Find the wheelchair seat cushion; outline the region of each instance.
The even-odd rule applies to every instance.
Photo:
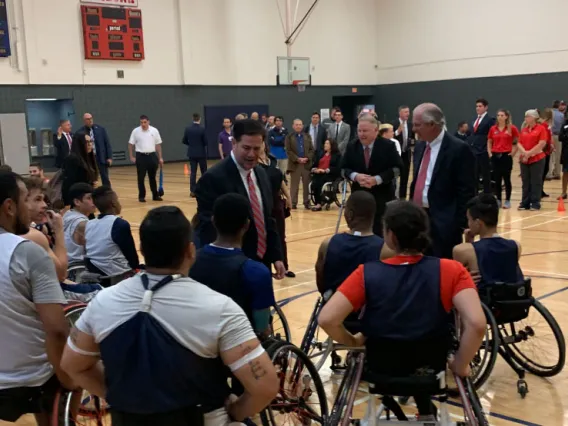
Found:
[[[442,374],[446,372],[437,373],[431,370],[424,371],[422,376],[417,371],[416,375],[408,376],[396,377],[370,371],[368,368],[365,368],[362,379],[369,383],[369,393],[392,396],[411,396],[423,394],[427,394],[433,396],[445,393],[445,388],[441,388],[441,382],[437,375]]]

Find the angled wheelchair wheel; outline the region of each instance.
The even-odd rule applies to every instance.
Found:
[[[85,264],[82,262],[75,262],[77,263],[72,263],[68,266],[67,273],[67,279],[71,281],[76,283],[80,281],[81,275],[87,270]]]
[[[557,375],[564,368],[566,353],[565,340],[562,331],[554,318],[545,306],[535,299],[526,318],[518,322],[502,325],[500,330],[503,339],[507,344],[514,359],[522,368],[540,377],[549,377]]]
[[[308,191],[309,191],[310,200],[313,205],[317,204],[316,203],[313,191],[313,186],[311,181],[310,179],[309,187]]]
[[[69,322],[72,328],[76,322],[87,307],[87,305],[83,303],[72,303],[64,307],[64,312],[65,316]]]
[[[289,326],[286,318],[280,307],[277,304],[270,309],[271,317],[271,337],[275,339],[284,340],[290,343],[292,338]]]
[[[473,384],[470,378],[463,379],[456,376],[455,380],[459,391],[459,395],[462,403],[464,414],[465,423],[469,426],[489,426],[489,424],[480,401]]]
[[[337,186],[335,202],[337,206],[337,207],[341,207],[343,201],[343,197],[344,189],[345,189],[346,198],[347,198],[347,194],[350,193],[351,187],[351,185],[347,180],[343,179],[344,180],[340,180]],[[347,185],[346,189],[345,185]]]
[[[355,395],[358,389],[358,383],[361,377],[363,365],[363,360],[364,354],[360,353],[348,353],[347,367],[340,385],[333,405],[329,417],[328,426],[349,425]]]
[[[268,407],[260,415],[263,426],[278,426],[284,424],[296,424],[300,425],[309,424],[316,424],[325,425],[328,413],[326,395],[319,375],[308,357],[298,348],[292,344],[281,342],[275,342],[266,350],[276,368],[280,385],[278,394]]]
[[[61,389],[56,395],[52,417],[51,426],[111,426],[111,420],[108,414],[106,403],[98,397],[94,397],[85,391],[70,391]]]
[[[321,329],[316,321],[323,304],[322,298],[319,297],[315,305],[303,338],[300,348],[310,359],[318,371],[319,371],[332,351],[333,347],[333,341],[324,333],[319,334]]]

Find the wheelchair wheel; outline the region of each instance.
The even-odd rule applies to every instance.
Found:
[[[289,342],[291,342],[291,338],[292,338],[289,326],[286,318],[280,307],[276,305],[271,308],[271,337]]]
[[[345,189],[346,197],[347,199],[347,194],[350,192],[351,186],[349,182],[343,179],[344,180],[340,180],[336,187],[337,189],[335,192],[336,195],[335,200],[337,207],[341,207],[343,201],[343,194],[344,186],[347,185],[347,188]]]
[[[72,328],[76,322],[87,307],[87,305],[83,303],[73,303],[68,305],[64,308],[64,312],[65,316],[69,322]]]
[[[291,344],[283,342],[275,342],[267,350],[276,368],[280,383],[279,391],[272,403],[259,415],[264,426],[275,426],[285,424],[316,424],[325,425],[328,412],[326,395],[320,378],[315,368],[307,356],[298,348]]]
[[[323,341],[319,340],[319,334],[320,328],[317,322],[317,316],[318,316],[322,306],[322,299],[320,296],[315,305],[303,338],[300,348],[310,359],[318,371],[321,369],[333,348],[333,341],[328,337]]]
[[[463,379],[458,377],[455,378],[458,387],[464,413],[465,423],[469,426],[489,426],[487,419],[480,401],[473,384],[470,378]]]
[[[506,324],[501,326],[501,334],[516,362],[524,369],[539,377],[549,377],[557,375],[564,368],[566,353],[565,340],[562,332],[557,322],[545,306],[535,299],[529,311],[528,317],[515,323]],[[544,343],[537,343],[538,339]]]
[[[70,391],[61,389],[57,394],[54,403],[54,407],[51,424],[53,426],[111,426],[111,421],[106,410],[106,403],[99,398],[91,395],[85,391]]]
[[[82,262],[77,262],[69,265],[67,271],[67,279],[71,281],[76,283],[80,281],[81,275],[87,270],[85,264]]]
[[[470,378],[473,385],[474,389],[478,389],[488,380],[497,360],[500,342],[498,325],[491,311],[486,305],[481,303],[487,322],[487,329],[483,340],[481,346],[470,364],[471,373]],[[457,397],[459,393],[458,388],[453,386],[448,386],[448,394],[453,397]]]
[[[309,190],[309,195],[312,205],[315,205],[316,203],[313,191],[312,184],[311,180],[310,179],[309,187],[308,192]]]
[[[328,426],[339,426],[344,418],[348,418],[351,414],[349,411],[353,408],[348,406],[352,393],[357,392],[357,388],[354,386],[358,375],[360,379],[361,372],[358,369],[359,363],[362,370],[363,363],[359,361],[359,354],[348,353],[349,360],[347,362],[348,367],[345,372],[336,396],[329,418]]]

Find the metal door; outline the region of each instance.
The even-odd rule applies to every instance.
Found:
[[[17,174],[28,174],[30,162],[26,118],[24,113],[16,113],[12,114],[0,114],[0,144],[1,148],[0,152],[2,163],[10,166]]]

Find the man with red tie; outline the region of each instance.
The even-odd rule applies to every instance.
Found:
[[[420,142],[416,143],[413,162],[414,168],[414,179],[410,188],[410,198],[413,202],[426,210],[430,219],[432,245],[430,253],[436,257],[452,259],[452,248],[462,242],[462,235],[467,226],[467,202],[476,195],[475,160],[473,153],[466,143],[444,131],[446,122],[443,112],[436,104],[424,103],[415,108],[413,114],[413,132],[417,134]]]
[[[468,138],[468,142],[475,156],[476,161],[475,176],[477,185],[481,175],[483,183],[483,193],[492,193],[491,186],[491,171],[490,162],[487,149],[488,135],[491,128],[495,123],[495,118],[488,115],[488,100],[481,98],[476,100],[476,118],[472,121],[471,132]]]
[[[282,261],[282,250],[275,222],[271,215],[273,207],[273,197],[268,176],[264,170],[258,166],[258,160],[266,130],[260,121],[247,119],[243,119],[235,122],[233,129],[233,149],[230,155],[208,170],[197,183],[195,190],[197,201],[197,213],[198,223],[196,230],[201,246],[212,243],[217,237],[216,232],[212,219],[214,202],[222,195],[228,193],[238,193],[246,197],[250,202],[250,216],[251,224],[244,236],[242,247],[243,252],[248,258],[262,262],[270,269],[273,264],[276,271],[276,278],[281,279],[285,277],[286,269]]]
[[[57,133],[53,137],[53,145],[55,148],[56,161],[55,166],[58,168],[62,168],[63,160],[69,155],[71,147],[73,135],[71,132],[71,123],[69,119],[64,119],[60,120],[59,127]]]
[[[357,131],[358,139],[347,144],[341,163],[342,175],[352,181],[352,191],[364,190],[370,192],[376,200],[376,210],[373,228],[373,232],[381,237],[383,233],[382,219],[387,203],[395,198],[395,179],[398,175],[403,165],[394,142],[379,136],[379,123],[373,115],[367,114],[359,118]]]

